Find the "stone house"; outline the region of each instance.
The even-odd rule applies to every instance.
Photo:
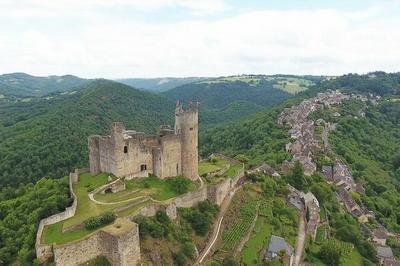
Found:
[[[286,242],[284,238],[278,236],[272,235],[271,238],[267,251],[266,256],[266,260],[272,260],[280,256],[281,253],[283,252],[288,259],[288,262],[285,264],[290,266],[293,265],[294,255],[294,249]]]

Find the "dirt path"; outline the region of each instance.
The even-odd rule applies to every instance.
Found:
[[[220,207],[220,211],[218,215],[217,222],[217,226],[214,227],[212,234],[205,248],[201,251],[200,255],[195,262],[194,265],[200,265],[207,256],[214,245],[217,239],[220,232],[221,227],[224,216],[236,191],[241,187],[239,186],[229,193],[225,198],[222,203]]]
[[[298,234],[296,243],[295,254],[293,265],[294,266],[299,266],[303,252],[305,243],[306,235],[306,230],[305,215],[303,210],[300,214],[298,229]]]

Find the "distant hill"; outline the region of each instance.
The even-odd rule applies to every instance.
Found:
[[[299,92],[306,90],[322,78],[310,76],[306,77],[283,75],[275,76],[253,75],[243,75],[237,76],[223,77],[203,80],[183,85],[161,93],[173,100],[178,100],[199,102],[202,110],[201,116],[202,122],[211,124],[232,121],[259,111],[267,107],[275,106]]]
[[[115,80],[127,85],[142,89],[158,92],[162,92],[179,86],[198,81],[206,79],[205,78],[199,77],[174,78],[170,77],[163,78],[133,78],[121,79]]]
[[[88,83],[76,92],[62,95],[56,95],[52,98],[47,98],[25,103],[16,103],[0,107],[0,140],[0,187],[8,184],[15,185],[21,183],[34,182],[47,175],[55,179],[67,174],[72,168],[88,166],[87,137],[92,134],[108,134],[109,125],[114,121],[123,121],[128,128],[155,133],[160,124],[172,124],[173,120],[174,103],[167,98],[149,92],[141,91],[120,83],[104,80],[96,80]]]
[[[10,74],[6,74],[0,75],[0,95],[7,95],[27,97],[28,96],[41,96],[56,92],[61,92],[68,91],[76,87],[81,86],[88,83],[91,80],[84,79],[71,75],[55,76],[41,77],[33,76],[23,73],[12,73]]]

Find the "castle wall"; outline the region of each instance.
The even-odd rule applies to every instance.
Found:
[[[124,143],[128,148],[128,153],[124,153],[122,148],[121,152],[122,154],[121,159],[121,163],[122,167],[118,176],[134,177],[138,177],[147,176],[148,173],[153,173],[153,158],[152,147],[141,144],[137,139],[130,139]],[[141,169],[141,165],[146,165],[146,170],[142,173]]]
[[[99,142],[100,136],[92,136],[88,138],[89,156],[89,157],[90,172],[93,174],[97,174],[101,172],[100,161],[100,157]]]
[[[212,186],[209,186],[207,190],[208,198],[211,201],[217,204],[217,205],[221,205],[222,202],[225,197],[229,192],[231,187],[231,179],[229,178],[227,178]]]
[[[111,138],[109,137],[101,137],[99,140],[99,156],[100,166],[101,172],[113,173],[114,169],[116,169],[116,164],[114,159],[113,158],[113,151],[114,147],[111,144]],[[90,172],[94,175],[95,173]]]
[[[115,220],[114,224],[108,226],[98,231],[94,234],[81,240],[62,245],[54,245],[53,247],[55,264],[65,266],[73,266],[82,264],[101,255],[106,257],[110,261],[112,265],[117,265],[126,266],[137,265],[140,258],[140,249],[138,225],[126,219],[120,219]]]
[[[207,186],[203,186],[203,187],[195,191],[187,193],[174,199],[173,201],[178,208],[189,208],[197,205],[198,203],[207,199]]]
[[[35,246],[37,258],[42,262],[43,262],[52,257],[53,253],[51,245],[46,245],[41,243],[42,233],[43,235],[44,226],[54,224],[61,221],[68,219],[74,216],[76,211],[77,203],[77,198],[73,190],[73,185],[78,181],[79,173],[86,172],[90,169],[82,169],[80,170],[76,169],[74,173],[70,173],[69,178],[69,187],[71,195],[73,199],[73,204],[64,211],[41,220],[39,224],[38,229],[36,236],[36,241]]]
[[[182,174],[181,167],[181,139],[179,135],[167,135],[161,138],[161,154],[162,174],[158,177],[163,178],[181,175]]]
[[[166,205],[154,204],[143,207],[138,214],[133,215],[132,217],[139,215],[146,217],[151,217],[155,216],[158,211],[165,211],[167,215],[170,219],[175,220],[177,217],[177,213],[176,206],[174,202],[171,203]]]

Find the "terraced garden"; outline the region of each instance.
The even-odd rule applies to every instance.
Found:
[[[249,202],[245,204],[240,208],[240,216],[238,220],[234,223],[232,227],[225,231],[223,235],[223,249],[227,251],[232,251],[249,229],[251,224],[255,217],[257,210],[258,206],[258,202]]]

